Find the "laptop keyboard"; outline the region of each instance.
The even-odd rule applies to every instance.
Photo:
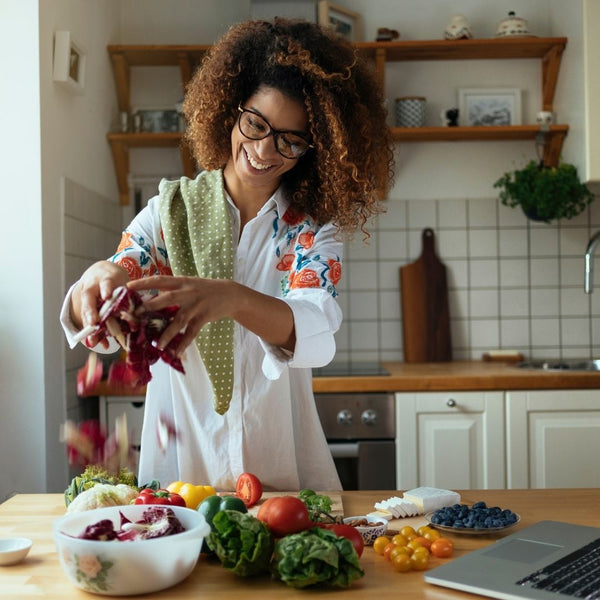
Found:
[[[600,600],[600,538],[578,550],[518,581],[517,585],[554,592],[577,598],[582,598],[588,600]]]

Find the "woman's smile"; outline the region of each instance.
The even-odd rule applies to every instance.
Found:
[[[247,148],[244,145],[242,148],[250,165],[255,169],[259,171],[264,171],[274,166],[273,162],[262,162],[258,159],[255,158],[249,153]]]

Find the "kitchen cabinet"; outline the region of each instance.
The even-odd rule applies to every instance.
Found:
[[[100,424],[108,431],[112,431],[115,426],[115,421],[124,414],[126,415],[131,444],[138,453],[141,445],[141,435],[144,412],[145,396],[100,396],[99,398],[99,416]]]
[[[586,390],[564,390],[560,391],[511,391],[506,393],[507,473],[507,487],[512,488],[559,488],[600,487],[600,391]]]
[[[600,54],[600,40],[597,34],[597,28],[600,21],[600,4],[595,0],[584,0],[583,7],[583,45],[584,95],[585,99],[584,110],[586,124],[585,133],[585,175],[584,180],[596,183],[600,181],[600,112],[598,108],[598,99],[600,92],[600,73],[597,66],[598,58]]]
[[[488,489],[505,487],[505,472],[504,393],[500,392],[462,392],[396,393],[396,445],[397,483],[398,489],[409,489],[420,486],[430,486],[448,489],[475,488]]]
[[[373,61],[378,82],[384,88],[386,63],[393,61],[411,61],[536,58],[541,59],[542,79],[542,110],[552,111],[554,96],[562,55],[567,41],[565,37],[549,38],[496,38],[453,41],[445,40],[415,40],[392,42],[356,42],[355,47],[365,57]],[[119,111],[130,112],[130,92],[131,68],[141,66],[179,66],[184,90],[193,72],[209,49],[210,45],[109,45],[108,50],[113,67]],[[107,135],[113,155],[121,204],[129,204],[128,174],[129,170],[129,149],[137,147],[179,147],[184,174],[192,178],[197,168],[181,133],[148,133],[112,132]],[[490,141],[535,139],[539,133],[539,125],[523,125],[483,127],[446,127],[392,128],[393,140],[400,142],[420,142],[485,140]],[[546,164],[555,165],[558,161],[569,126],[558,124],[551,126],[545,138],[543,159]]]

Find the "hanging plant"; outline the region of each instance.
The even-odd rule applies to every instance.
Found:
[[[500,198],[503,204],[510,207],[520,206],[526,216],[530,219],[549,223],[554,220],[564,219],[568,220],[582,213],[594,198],[593,193],[580,181],[576,167],[568,163],[561,163],[556,167],[549,167],[531,160],[525,167],[510,173],[506,173],[494,183],[494,188],[500,188]]]

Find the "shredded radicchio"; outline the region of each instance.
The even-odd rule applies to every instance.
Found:
[[[120,530],[115,530],[112,520],[105,519],[86,527],[84,531],[77,537],[81,539],[100,541],[130,541],[150,539],[172,535],[185,531],[183,526],[171,508],[163,506],[151,506],[145,510],[140,521],[132,522],[120,512],[121,520]]]
[[[99,330],[115,338],[126,351],[126,362],[110,366],[107,382],[134,387],[144,385],[151,379],[150,366],[160,359],[178,371],[185,373],[182,363],[175,353],[183,335],[177,334],[164,350],[158,349],[157,344],[159,338],[179,310],[177,306],[172,306],[156,311],[143,311],[136,313],[143,303],[140,294],[125,287],[116,288],[111,298],[103,303],[100,310],[101,319],[99,323]]]

